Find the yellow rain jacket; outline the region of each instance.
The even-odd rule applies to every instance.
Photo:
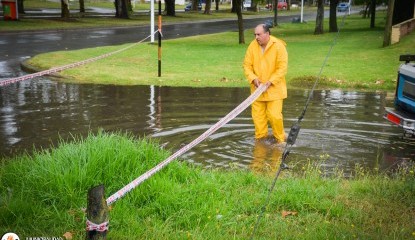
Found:
[[[272,83],[268,89],[256,101],[266,101],[279,100],[287,98],[287,90],[285,76],[287,72],[288,58],[288,54],[285,47],[286,43],[282,40],[278,39],[274,36],[270,36],[270,39],[263,53],[261,47],[255,39],[250,44],[246,52],[246,53],[243,65],[244,69],[244,73],[251,86],[251,93],[256,90],[255,86],[251,84],[254,79],[258,78],[263,83],[269,81]]]

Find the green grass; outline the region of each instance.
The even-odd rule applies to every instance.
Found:
[[[50,237],[59,237],[68,232],[76,239],[84,239],[86,196],[89,187],[104,183],[107,197],[169,155],[150,139],[136,139],[127,134],[98,132],[85,138],[74,138],[71,143],[63,141],[55,149],[38,151],[31,155],[24,155],[2,160],[0,171],[0,232],[15,232],[22,238],[39,236]],[[272,194],[254,239],[413,239],[415,232],[414,224],[415,184],[414,168],[403,168],[391,175],[369,175],[359,167],[354,178],[346,179],[339,173],[330,177],[320,177],[319,160],[309,164],[300,171],[284,171]],[[110,214],[110,225],[108,239],[249,239],[271,182],[270,178],[247,171],[235,169],[231,171],[205,170],[180,162],[174,162],[113,204]],[[282,211],[290,211],[298,213],[283,218]]]
[[[238,36],[236,32],[228,32],[219,34],[203,35],[179,39],[162,41],[162,76],[157,78],[157,44],[152,45],[146,43],[140,44],[126,51],[113,56],[87,65],[62,72],[62,75],[74,82],[131,85],[155,85],[209,87],[247,87],[246,81],[243,75],[242,63],[247,45],[238,44]],[[359,16],[353,15],[347,18],[321,76],[319,87],[324,88],[346,88],[378,90],[393,90],[396,83],[396,73],[399,66],[399,55],[413,52],[413,47],[415,43],[415,34],[410,34],[399,43],[386,48],[382,47],[384,30],[380,27],[369,29],[369,19],[363,19]],[[273,34],[286,41],[289,55],[289,65],[287,79],[290,87],[310,87],[316,78],[333,41],[336,33],[328,33],[321,35],[313,35],[314,23],[295,24],[287,23],[271,30]],[[45,69],[75,62],[116,50],[129,45],[113,47],[103,47],[72,51],[65,51],[42,54],[30,59],[28,63],[38,68]],[[379,12],[376,22],[376,26],[384,26],[384,16]],[[253,39],[253,30],[247,30],[244,35],[247,43]]]

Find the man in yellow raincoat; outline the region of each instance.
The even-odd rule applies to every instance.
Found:
[[[285,42],[271,35],[268,25],[260,24],[255,29],[255,39],[250,44],[246,52],[243,65],[244,69],[244,73],[250,85],[251,93],[255,91],[260,84],[266,84],[268,88],[252,105],[252,116],[255,127],[255,140],[268,137],[268,120],[273,131],[273,135],[278,143],[285,144],[286,138],[283,122],[282,108],[283,106],[283,99],[287,98],[287,90],[285,76],[287,72],[288,58]]]

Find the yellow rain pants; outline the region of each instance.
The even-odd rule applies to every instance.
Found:
[[[283,100],[276,100],[272,101],[256,101],[252,104],[251,108],[252,116],[255,128],[255,139],[264,138],[268,136],[268,120],[271,126],[275,139],[279,142],[285,142],[285,134],[283,122],[282,108],[283,106]]]

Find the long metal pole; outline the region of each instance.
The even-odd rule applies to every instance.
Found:
[[[162,23],[161,6],[161,0],[159,0],[158,3],[159,7],[158,24],[158,77],[161,77],[161,39]]]
[[[153,43],[154,43],[154,32],[155,24],[154,20],[155,14],[154,1],[156,0],[150,0],[150,9],[151,7],[150,12],[150,28],[151,38],[150,42]]]
[[[302,0],[301,3],[301,17],[300,22],[303,23],[303,12],[304,4],[304,0]]]

